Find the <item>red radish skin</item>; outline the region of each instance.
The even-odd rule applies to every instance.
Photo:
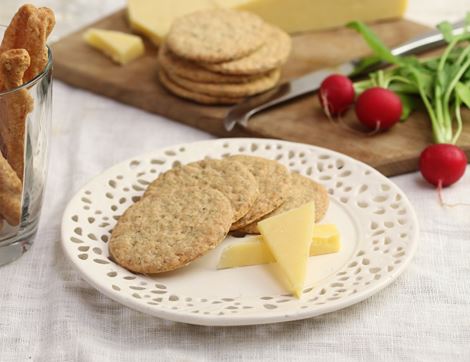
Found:
[[[387,89],[379,87],[374,87],[366,90],[357,99],[355,110],[357,117],[361,123],[370,129],[375,130],[387,130],[397,123],[400,119],[403,109],[401,101],[398,95]]]
[[[450,144],[434,144],[425,148],[420,155],[419,166],[420,171],[424,178],[430,183],[438,187],[446,187],[456,182],[464,175],[467,164],[467,158],[464,152],[457,146]]]
[[[329,117],[334,116],[338,116],[345,112],[354,102],[355,93],[352,81],[348,77],[338,74],[334,74],[325,78],[320,87],[319,94],[320,102],[325,112]]]

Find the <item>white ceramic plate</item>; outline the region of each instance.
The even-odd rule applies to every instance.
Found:
[[[418,226],[414,211],[403,192],[388,179],[372,168],[347,156],[318,147],[275,140],[242,138],[238,139],[222,139],[174,146],[137,157],[114,166],[97,177],[80,190],[70,202],[64,213],[62,227],[62,242],[65,253],[81,274],[90,284],[107,296],[131,308],[165,319],[201,325],[246,325],[288,321],[312,317],[344,308],[365,299],[388,285],[401,274],[414,255],[417,246]],[[220,246],[181,270],[154,276],[133,274],[108,259],[107,241],[118,217],[142,194],[148,183],[160,173],[179,163],[187,163],[207,157],[216,158],[239,153],[255,155],[277,160],[291,169],[320,182],[327,187],[331,197],[330,209],[322,223],[335,223],[341,232],[342,248],[339,253],[310,258],[307,282],[300,300],[289,295],[274,278],[275,264],[222,270],[216,270],[219,255],[225,246],[238,240],[229,236]]]

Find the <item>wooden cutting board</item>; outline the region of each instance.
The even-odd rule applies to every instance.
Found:
[[[432,141],[430,125],[424,112],[415,112],[407,122],[397,125],[390,131],[372,136],[366,136],[359,131],[354,132],[331,122],[322,114],[316,95],[306,96],[262,113],[252,118],[247,129],[239,128],[229,134],[223,129],[223,120],[228,108],[220,106],[204,106],[172,96],[162,88],[157,78],[156,48],[147,42],[145,56],[123,67],[114,64],[100,53],[86,45],[82,39],[83,29],[62,39],[53,45],[56,78],[70,84],[148,111],[162,115],[174,120],[206,131],[218,136],[250,136],[276,138],[315,145],[339,151],[369,164],[386,175],[396,175],[416,170],[420,151]],[[293,53],[284,68],[284,79],[294,78],[317,69],[335,65],[356,57],[369,54],[368,48],[360,36],[350,29],[342,29],[296,35],[293,39]],[[373,25],[373,29],[390,47],[426,31],[427,27],[405,20],[398,20]],[[89,26],[130,32],[124,9]],[[470,157],[470,127],[465,127],[459,142]],[[350,111],[344,122],[354,122],[354,113]]]

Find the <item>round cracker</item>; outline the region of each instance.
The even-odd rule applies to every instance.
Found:
[[[200,93],[216,97],[227,97],[234,98],[251,96],[268,90],[276,86],[280,78],[280,69],[276,69],[263,76],[258,78],[250,82],[234,84],[224,83],[219,84],[211,83],[201,83],[192,81],[178,76],[174,74],[167,74],[171,81],[184,88],[193,90],[195,92],[200,92]]]
[[[158,73],[161,84],[170,92],[180,97],[199,103],[203,104],[216,105],[231,105],[239,103],[243,98],[238,98],[219,96],[212,96],[204,94],[194,92],[183,87],[177,84],[170,79],[167,74],[164,70],[160,69]]]
[[[267,34],[267,26],[261,18],[252,13],[227,9],[210,9],[195,12],[175,19],[170,29],[167,39],[168,46],[177,56],[197,62],[218,63],[241,58],[255,51],[264,44]]]
[[[145,197],[130,207],[126,211],[120,218],[112,233],[109,243],[109,252],[116,262],[125,268],[134,272],[143,273],[158,273],[172,270],[182,267],[217,246],[225,237],[230,227],[233,215],[230,203],[224,195],[215,189],[207,188],[188,188],[184,187]]]
[[[250,75],[246,76],[220,74],[206,69],[193,62],[178,57],[169,50],[169,49],[165,42],[160,48],[158,55],[159,64],[167,73],[174,74],[177,76],[197,82],[210,83],[244,83],[252,81],[265,74]]]
[[[246,214],[251,208],[259,195],[257,181],[245,165],[239,162],[226,160],[209,159],[191,163],[186,165],[171,169],[162,174],[148,186],[144,196],[165,192],[168,189],[185,186],[204,187],[211,187],[223,193],[230,201],[233,211],[233,217],[232,222],[236,221]]]
[[[250,75],[262,73],[278,68],[284,64],[288,58],[291,50],[291,39],[289,35],[277,27],[269,26],[268,36],[265,44],[256,51],[246,57],[228,62],[212,64],[208,63],[201,63],[202,66],[211,71],[221,73],[228,75]]]
[[[327,190],[320,184],[306,177],[296,173],[294,173],[290,176],[292,177],[288,195],[286,201],[273,211],[250,224],[237,230],[244,233],[253,234],[259,234],[257,223],[262,220],[299,207],[309,202],[314,201],[315,205],[315,222],[319,222],[324,216],[328,208],[329,202],[329,198]]]
[[[231,230],[236,230],[249,224],[272,211],[281,205],[285,200],[288,194],[291,178],[287,168],[275,161],[259,157],[243,155],[234,155],[227,158],[228,160],[242,162],[254,176],[258,183],[259,195],[253,206],[246,215],[232,225]]]

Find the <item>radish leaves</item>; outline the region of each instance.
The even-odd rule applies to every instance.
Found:
[[[387,88],[399,94],[402,100],[403,106],[402,121],[417,106],[413,101],[413,96],[419,96],[426,109],[430,119],[436,143],[456,143],[462,129],[462,121],[461,106],[470,107],[470,46],[466,43],[470,38],[470,30],[467,26],[464,32],[459,35],[453,35],[451,23],[443,22],[437,26],[448,44],[442,55],[436,58],[422,60],[409,56],[394,56],[390,50],[373,32],[368,26],[360,22],[353,22],[347,25],[360,33],[373,52],[373,58],[395,65],[391,68],[370,73],[368,78],[355,83],[355,90],[358,95],[370,88],[377,87]],[[470,15],[466,16],[467,25],[470,24]]]

